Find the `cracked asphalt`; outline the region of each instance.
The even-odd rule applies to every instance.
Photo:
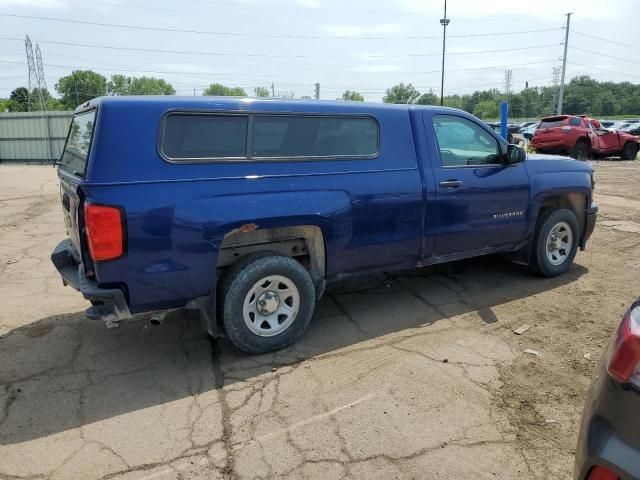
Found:
[[[356,278],[331,286],[316,311],[309,330],[293,347],[270,355],[249,356],[236,352],[225,340],[211,341],[202,333],[197,316],[174,312],[156,327],[143,318],[124,322],[117,330],[85,319],[81,312],[88,306],[75,291],[63,286],[48,258],[51,250],[65,234],[53,167],[0,165],[0,479],[250,479],[254,478],[357,479],[570,479],[577,429],[585,392],[601,354],[627,305],[640,294],[640,182],[640,162],[597,162],[597,194],[602,213],[593,239],[567,275],[554,279],[532,278],[525,269],[494,256],[413,271]],[[512,331],[525,323],[532,327],[520,337]],[[540,356],[525,353],[526,348],[538,351]]]

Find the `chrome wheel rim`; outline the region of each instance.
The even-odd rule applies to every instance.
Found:
[[[296,318],[300,304],[300,296],[298,288],[289,278],[278,275],[270,275],[256,282],[247,292],[243,305],[243,316],[245,324],[250,331],[259,336],[268,337],[280,334],[289,328]]]
[[[571,251],[573,243],[573,233],[568,223],[564,222],[558,222],[551,230],[546,241],[546,253],[548,261],[553,265],[560,265],[566,261]]]

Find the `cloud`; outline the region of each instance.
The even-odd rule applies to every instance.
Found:
[[[68,7],[68,0],[0,0],[0,7],[19,7],[32,8],[47,9],[64,8]]]
[[[302,6],[309,8],[318,8],[322,5],[321,4],[319,0],[297,0],[297,3]]]
[[[354,66],[353,70],[354,72],[371,73],[393,73],[399,71],[400,69],[399,65],[387,64],[363,64]]]
[[[389,34],[396,33],[402,30],[403,26],[398,23],[382,23],[384,24],[379,24],[367,26],[353,25],[328,25],[324,27],[325,31],[330,34],[338,36],[351,36],[355,37],[376,34]]]
[[[522,15],[552,19],[557,19],[560,24],[564,21],[563,13],[572,12],[581,17],[593,18],[614,17],[617,9],[609,8],[600,0],[564,0],[560,9],[557,0],[514,1],[506,0],[479,1],[475,0],[458,0],[448,3],[447,15],[452,17],[483,17],[501,15],[505,16]],[[436,16],[442,16],[444,2],[440,0],[395,0],[399,7],[412,12]]]

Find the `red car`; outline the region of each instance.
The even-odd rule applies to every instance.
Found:
[[[571,157],[584,160],[592,156],[619,156],[624,160],[634,160],[637,154],[640,144],[640,137],[619,131],[613,131],[602,128],[598,120],[582,116],[559,115],[544,118],[532,137],[531,144],[537,153],[548,152],[569,153]]]

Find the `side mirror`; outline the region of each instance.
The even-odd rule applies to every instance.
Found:
[[[525,148],[513,144],[509,144],[508,147],[506,157],[506,164],[516,164],[525,161],[527,156]]]

